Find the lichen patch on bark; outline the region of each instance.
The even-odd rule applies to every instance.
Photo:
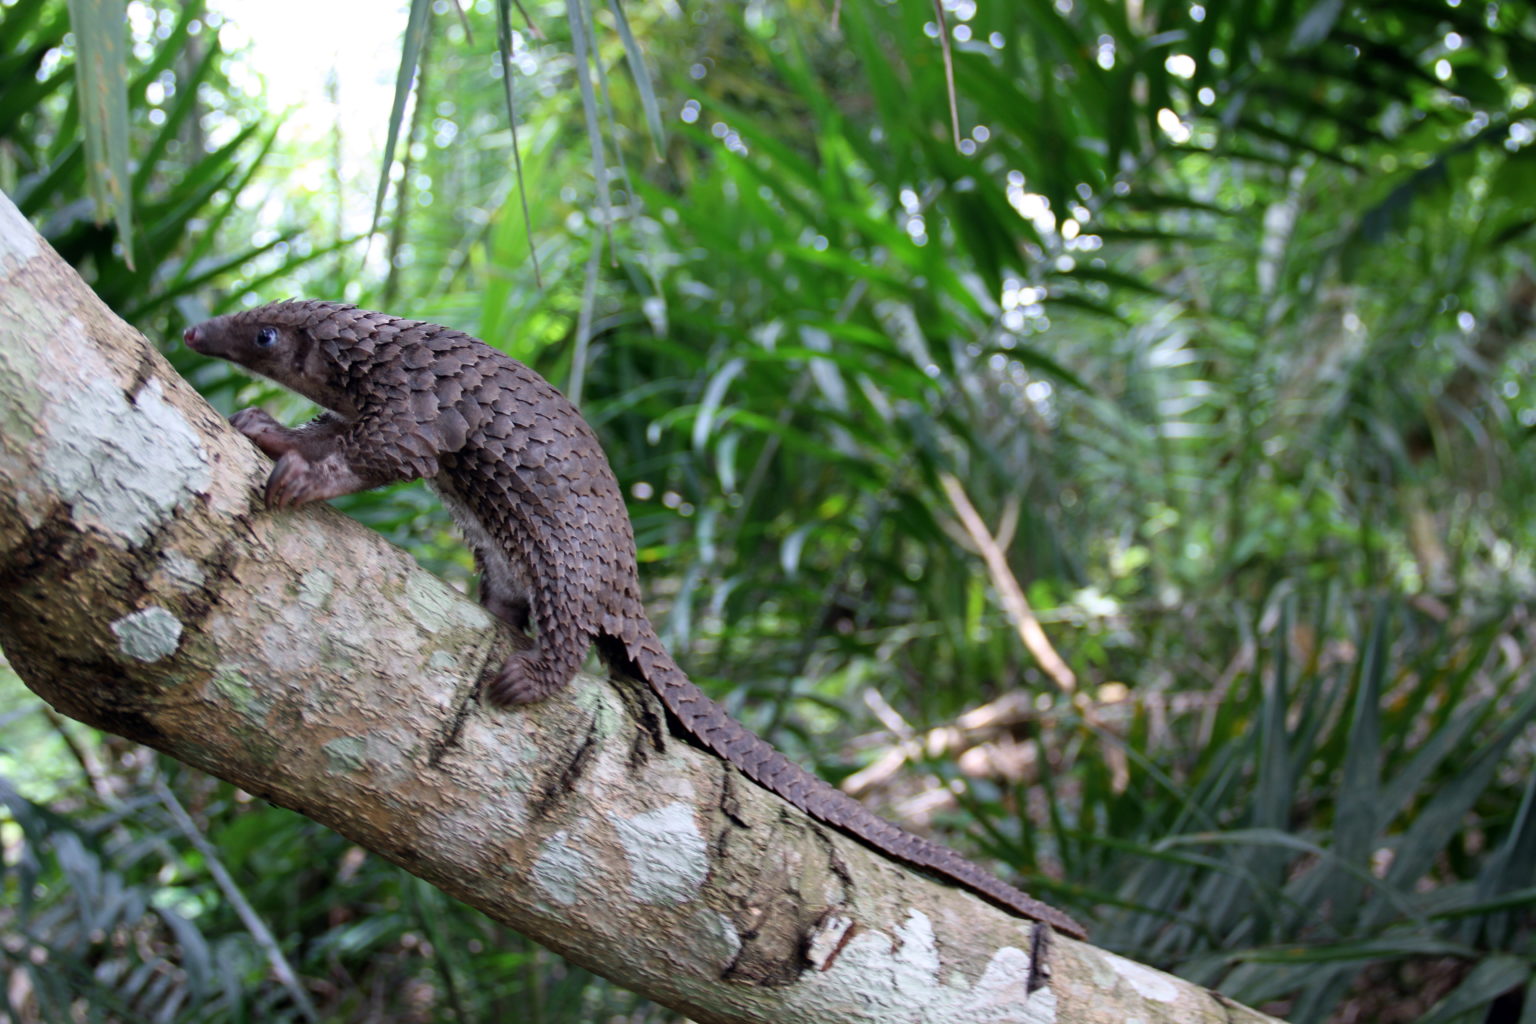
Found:
[[[596,866],[579,846],[569,841],[569,831],[561,830],[552,835],[545,843],[535,863],[532,874],[533,880],[545,897],[557,904],[568,906],[575,904],[580,897],[580,890],[592,881]]]
[[[1049,988],[1029,993],[1030,961],[1027,951],[1008,945],[995,950],[981,975],[973,980],[946,968],[940,942],[929,916],[914,910],[892,932],[859,929],[843,943],[824,971],[805,974],[796,988],[797,1012],[786,1020],[833,1019],[855,1021],[920,1020],[927,1024],[1045,1024],[1056,1019],[1056,1000]],[[912,1007],[923,1007],[921,1018],[912,1017]]]
[[[204,584],[207,576],[196,561],[182,552],[172,549],[164,552],[160,558],[159,566],[165,577],[176,589],[184,591],[196,589]]]
[[[353,773],[364,769],[368,766],[368,761],[365,741],[359,736],[338,737],[323,744],[321,750],[333,771]]]
[[[174,653],[178,647],[182,631],[182,625],[175,615],[160,606],[151,606],[125,616],[112,623],[110,628],[117,639],[120,652],[139,661],[148,663],[157,661]]]
[[[1172,1003],[1180,997],[1180,991],[1167,976],[1126,958],[1107,952],[1102,954],[1105,964],[1111,968],[1116,976],[1128,984],[1143,998],[1164,1003]]]
[[[298,601],[309,609],[323,609],[327,602],[334,588],[335,582],[334,576],[328,571],[317,568],[304,573],[299,585]]]
[[[37,434],[45,402],[41,393],[32,386],[0,390],[0,458],[9,464],[4,465],[7,478],[18,482],[26,479],[30,468],[28,440]],[[32,348],[27,334],[35,309],[27,292],[12,288],[3,295],[4,306],[0,306],[0,372],[6,380],[25,381],[37,380],[40,375],[39,354]],[[31,517],[36,526],[36,511],[24,505]]]
[[[452,629],[484,630],[492,624],[492,618],[480,606],[467,603],[449,585],[429,574],[417,572],[410,575],[406,580],[405,594],[412,615],[418,623],[432,633],[446,632]]]
[[[15,205],[8,201],[0,203],[0,247],[0,270],[8,274],[18,268],[23,263],[35,257],[41,250],[41,238]]]
[[[217,699],[224,701],[238,712],[248,725],[260,726],[265,720],[271,706],[269,701],[257,693],[242,670],[232,665],[220,665],[209,678],[209,688]]]
[[[111,382],[110,368],[80,343],[72,356],[97,365],[79,366],[71,377],[58,381],[41,421],[47,439],[39,468],[45,484],[70,505],[73,523],[119,537],[129,546],[141,544],[183,501],[209,488],[210,472],[207,458],[196,431],[180,412],[165,401],[161,382],[151,379],[131,400]]]
[[[670,904],[685,903],[696,898],[709,871],[709,853],[707,843],[697,824],[692,807],[679,801],[664,807],[627,818],[614,815],[612,821],[625,852],[630,870],[630,890],[635,899],[648,904]]]
[[[970,1001],[964,1012],[976,1014],[978,1020],[995,1019],[1003,1008],[1027,1002],[1033,1013],[1029,1020],[1049,1021],[1055,1019],[1055,995],[1048,987],[1029,992],[1032,965],[1028,952],[1016,947],[1006,946],[997,950],[972,989]],[[993,1012],[990,1018],[983,1013],[988,1007]]]

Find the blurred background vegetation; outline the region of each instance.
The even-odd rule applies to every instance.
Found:
[[[1531,326],[1536,305],[1536,12],[1527,3],[1470,1],[751,0],[746,3],[420,1],[408,52],[420,58],[373,237],[344,211],[375,196],[334,147],[288,142],[225,29],[237,8],[163,2],[109,3],[0,0],[0,186],[113,308],[139,327],[225,412],[259,401],[293,418],[301,406],[175,345],[185,322],[288,294],[339,298],[468,329],[534,366],[577,399],[604,439],[631,501],[652,617],[694,679],[793,757],[910,827],[935,834],[1089,923],[1095,942],[1296,1021],[1536,1023],[1536,728]],[[574,968],[316,825],[52,714],[6,672],[0,742],[4,1011],[12,1021],[667,1021],[673,1016]],[[129,215],[102,219],[89,190],[71,7],[129,41],[119,121]],[[472,570],[433,498],[410,485],[340,503],[453,580]],[[1016,580],[1070,673],[1043,671],[999,597]],[[509,48],[526,207],[516,178],[498,40]],[[1007,559],[999,576],[959,520],[969,502]]]

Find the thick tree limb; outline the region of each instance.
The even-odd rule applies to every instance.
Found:
[[[1187,983],[1076,942],[1056,938],[1043,959],[1033,927],[960,890],[920,876],[823,827],[668,732],[658,704],[640,689],[583,676],[565,696],[525,710],[493,713],[476,703],[477,679],[513,642],[486,614],[365,529],[324,507],[268,516],[255,501],[268,466],[134,331],[115,319],[0,195],[0,646],[31,689],[64,714],[146,744],[331,827],[583,965],[702,1022],[1267,1020]]]

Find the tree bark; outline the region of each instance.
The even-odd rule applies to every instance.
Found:
[[[584,966],[701,1022],[1270,1021],[1186,982],[1064,937],[1040,945],[1032,926],[958,889],[921,876],[822,826],[670,733],[658,702],[636,685],[585,676],[555,700],[506,713],[477,703],[477,682],[516,642],[484,612],[366,529],[323,506],[268,516],[257,497],[270,464],[190,388],[143,337],[112,315],[0,194],[0,647],[30,688],[62,713],[149,746],[322,823]]]

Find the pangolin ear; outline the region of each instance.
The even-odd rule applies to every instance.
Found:
[[[297,351],[294,355],[299,356],[304,374],[309,380],[321,380],[326,378],[324,343],[317,341],[310,332],[302,329],[295,329],[293,333]]]

